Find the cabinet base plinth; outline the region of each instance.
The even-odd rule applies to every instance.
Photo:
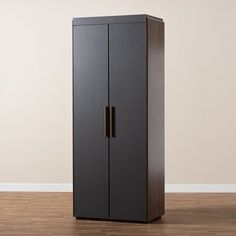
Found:
[[[128,220],[120,219],[105,218],[101,218],[85,217],[75,217],[75,219],[80,220],[98,221],[106,221],[119,222],[123,222],[138,223],[152,223],[157,220],[161,220],[162,216],[149,220],[134,220],[126,219]]]

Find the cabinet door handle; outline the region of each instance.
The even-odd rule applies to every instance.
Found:
[[[112,106],[110,108],[110,137],[115,137],[115,108],[116,107]]]
[[[109,108],[110,107],[106,106],[104,108],[104,137],[109,137],[109,132],[110,134],[109,127],[110,129],[109,124]]]

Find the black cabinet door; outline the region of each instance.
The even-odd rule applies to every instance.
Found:
[[[110,217],[114,219],[119,219],[141,221],[146,220],[147,214],[147,167],[146,144],[147,140],[146,133],[146,94],[146,28],[145,23],[129,23],[127,24],[109,24],[109,84],[110,106],[114,106],[115,112],[113,121],[115,122],[115,137],[110,138]]]
[[[74,145],[74,214],[77,217],[108,218],[108,203],[108,138],[104,137],[104,107],[108,105],[108,25],[91,25],[89,26],[73,26],[73,57],[74,89],[73,94],[74,98],[73,105],[74,115],[73,119],[74,131],[73,139]]]

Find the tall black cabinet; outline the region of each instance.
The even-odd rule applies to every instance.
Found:
[[[73,19],[73,184],[74,217],[79,218],[92,218],[146,222],[162,216],[164,212],[164,23],[162,19],[146,15],[132,15],[130,16],[90,17]]]

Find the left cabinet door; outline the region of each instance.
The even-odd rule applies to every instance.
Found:
[[[73,26],[73,164],[74,168],[73,173],[74,186],[73,184],[74,196],[74,217],[101,218],[107,218],[109,209],[108,186],[108,138],[104,136],[104,107],[108,106],[108,25],[84,25],[82,26]]]

